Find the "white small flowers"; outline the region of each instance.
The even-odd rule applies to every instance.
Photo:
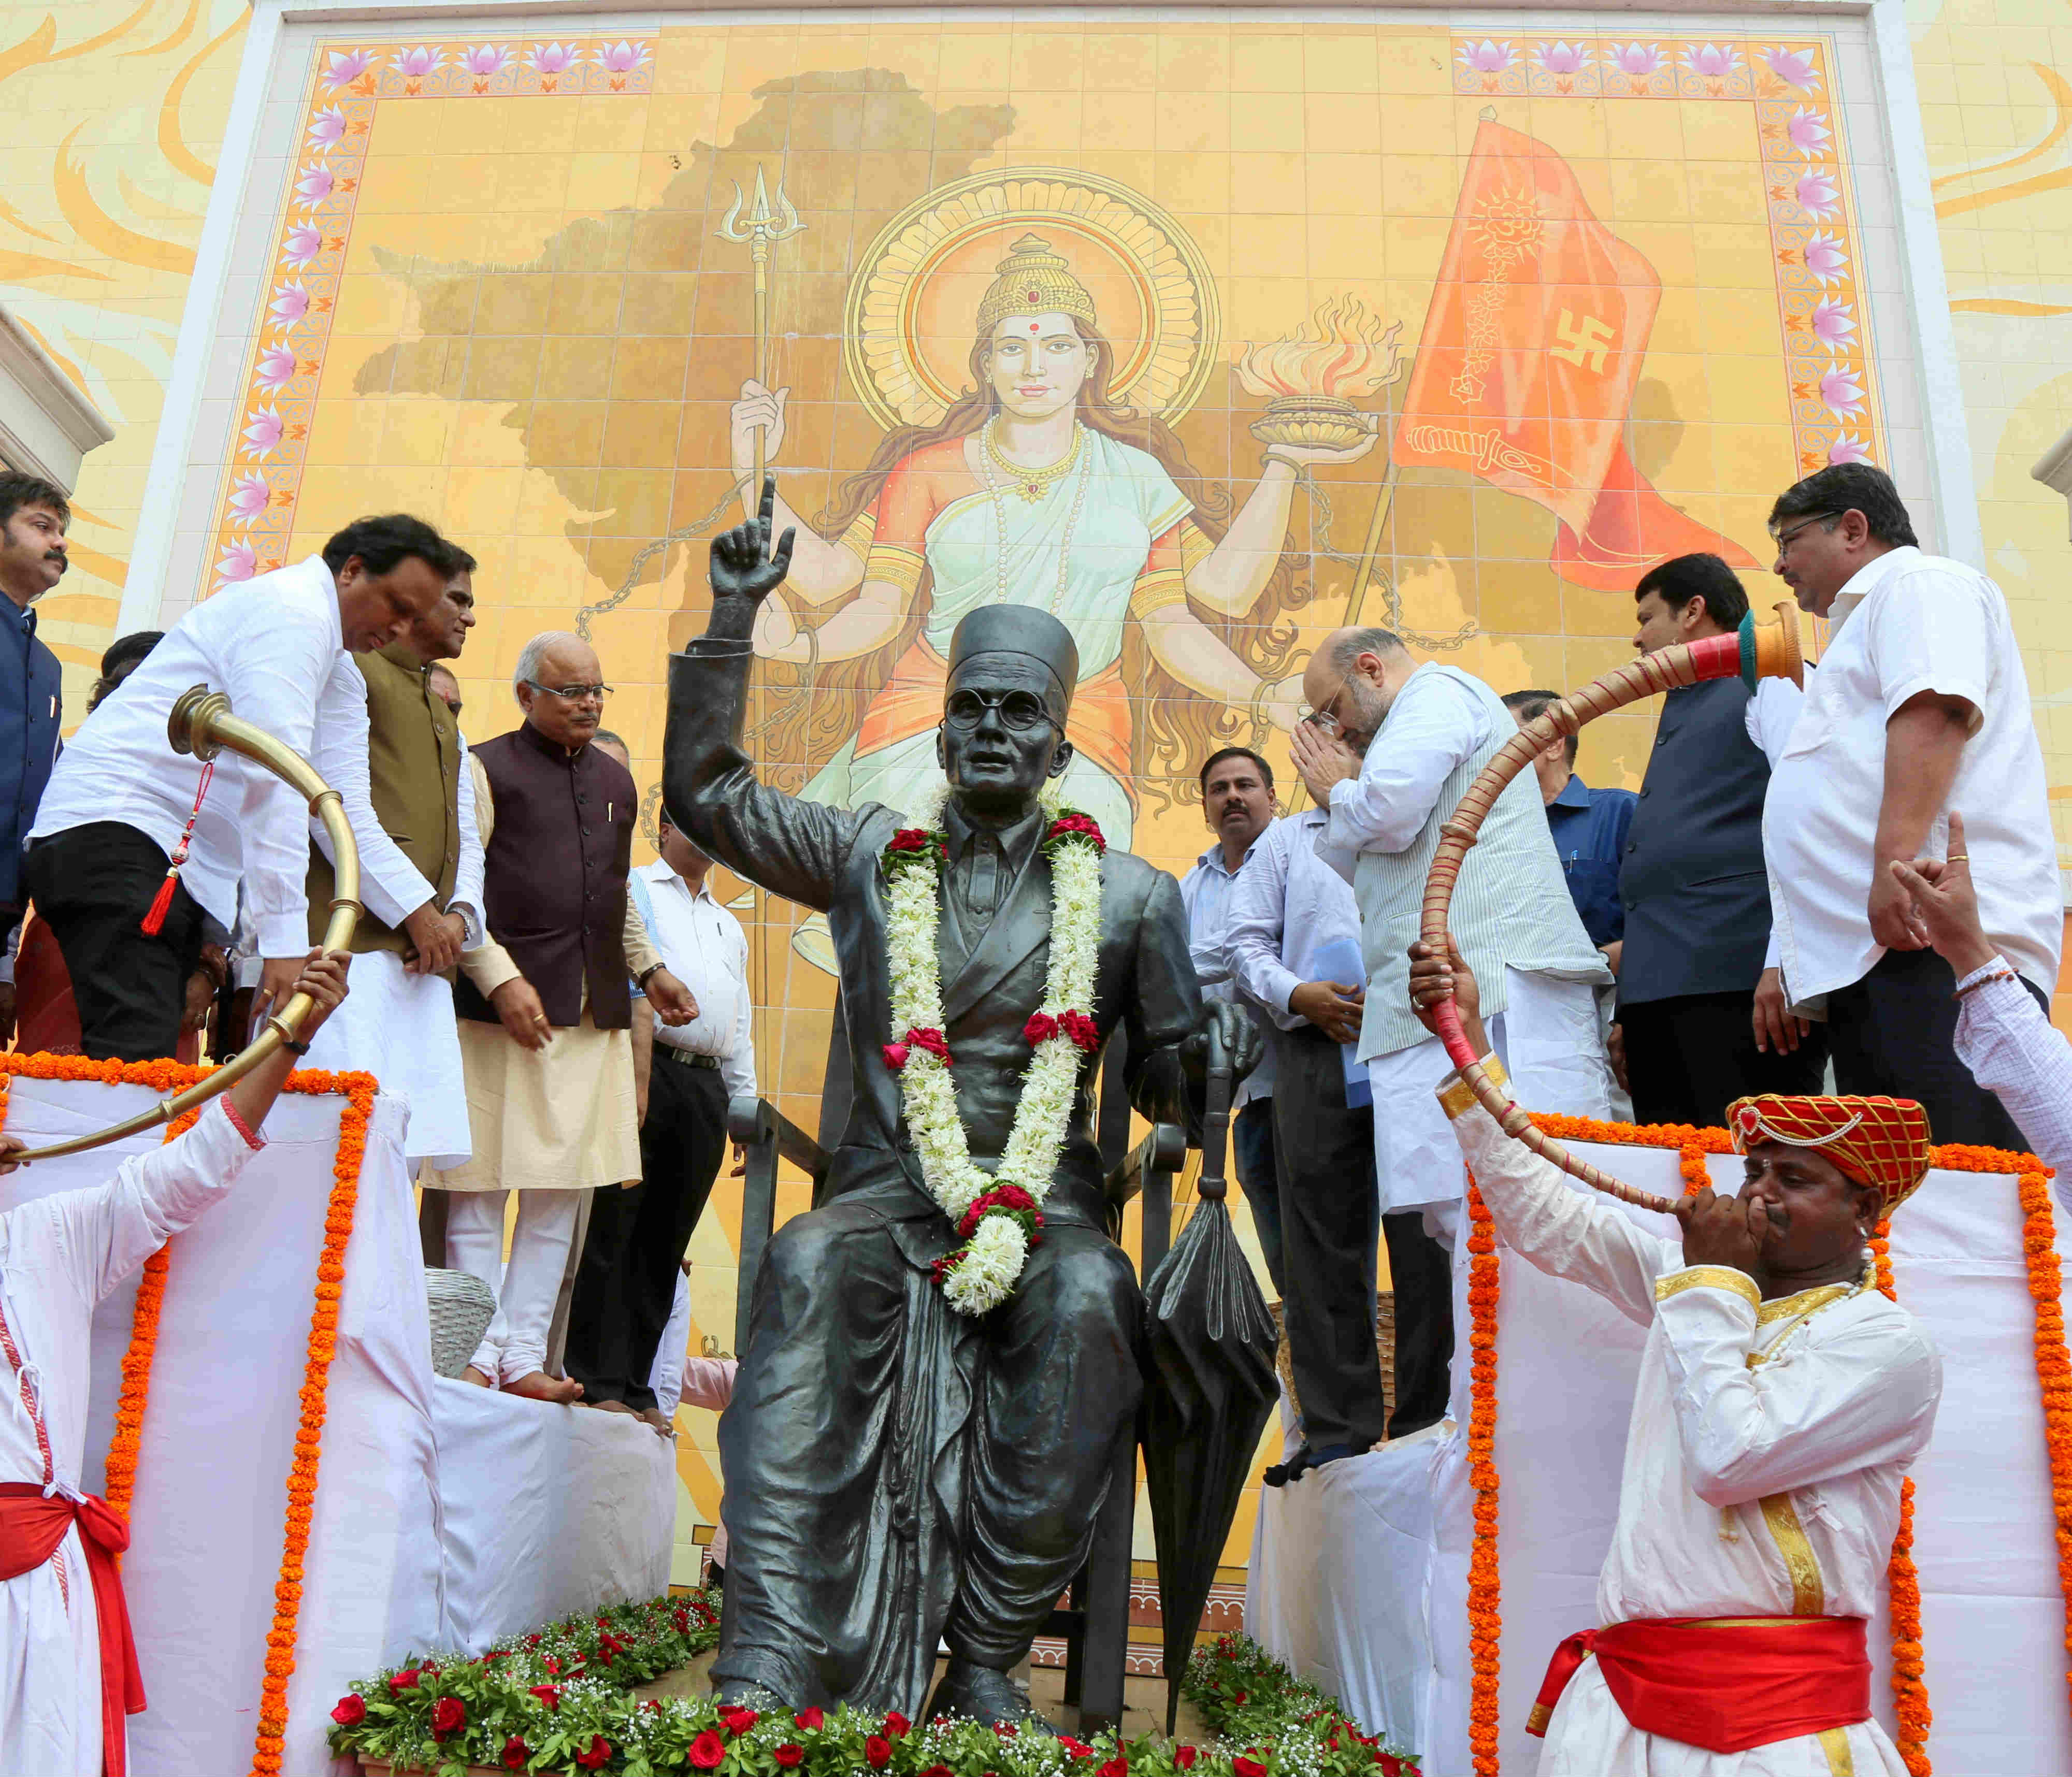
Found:
[[[1051,931],[1045,994],[1037,1016],[1048,1032],[1035,1041],[1012,1127],[995,1173],[989,1174],[972,1159],[951,1074],[937,946],[942,846],[934,829],[948,792],[946,786],[930,798],[921,815],[927,827],[902,830],[886,854],[892,1028],[885,1059],[900,1075],[903,1108],[929,1192],[955,1225],[987,1194],[1019,1188],[1027,1203],[987,1205],[964,1245],[937,1265],[937,1274],[951,1307],[965,1315],[983,1314],[1008,1298],[1022,1273],[1071,1120],[1092,1017],[1100,938],[1101,841],[1092,822],[1047,842],[1052,876]],[[1066,814],[1053,788],[1045,792],[1042,806],[1054,823]]]

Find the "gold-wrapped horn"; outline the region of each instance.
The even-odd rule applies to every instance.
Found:
[[[232,714],[228,695],[196,684],[175,702],[168,719],[168,740],[174,751],[208,761],[226,748],[253,761],[289,783],[306,798],[311,813],[322,822],[333,847],[335,890],[322,946],[327,952],[348,950],[360,913],[358,851],[339,795],[298,753],[278,739]],[[267,1021],[267,1028],[241,1053],[194,1085],[105,1131],[26,1151],[14,1157],[20,1164],[88,1151],[172,1121],[226,1090],[277,1051],[283,1041],[297,1038],[314,1003],[309,995],[298,993]]]
[[[1665,648],[1628,663],[1567,698],[1558,700],[1511,739],[1482,769],[1445,823],[1429,870],[1422,909],[1420,939],[1444,955],[1448,946],[1447,915],[1462,864],[1498,794],[1537,754],[1600,716],[1649,696],[1698,683],[1739,675],[1752,693],[1761,677],[1789,678],[1803,687],[1804,667],[1796,605],[1784,601],[1775,605],[1775,622],[1758,626],[1749,612],[1736,631]],[[1631,1187],[1571,1155],[1490,1079],[1462,1032],[1457,1009],[1449,997],[1430,1005],[1437,1033],[1474,1096],[1505,1131],[1582,1182],[1630,1204],[1666,1213],[1674,1210],[1669,1200]]]

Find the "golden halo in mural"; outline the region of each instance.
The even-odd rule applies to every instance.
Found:
[[[1093,299],[1097,327],[1115,352],[1112,394],[1174,424],[1199,399],[1219,347],[1220,318],[1215,286],[1199,249],[1173,217],[1134,190],[1094,174],[1066,169],[1021,167],[983,173],[932,191],[890,220],[870,246],[850,285],[845,315],[844,363],[850,384],[881,427],[933,424],[973,382],[969,364],[980,303],[1018,240],[1034,231],[1063,259]]]

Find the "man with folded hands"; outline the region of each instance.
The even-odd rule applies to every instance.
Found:
[[[1527,1730],[1548,1738],[1540,1777],[1759,1777],[1845,1771],[1863,1777],[1902,1777],[1906,1767],[1872,1711],[1866,1631],[1890,1557],[1906,1470],[1929,1442],[1942,1382],[1939,1358],[1918,1320],[1877,1291],[1868,1241],[1873,1229],[1918,1187],[1928,1172],[1929,1125],[1919,1104],[1885,1098],[1760,1096],[1736,1101],[1727,1121],[1745,1172],[1737,1197],[1705,1190],[1676,1205],[1682,1245],[1644,1233],[1618,1205],[1580,1188],[1501,1129],[1456,1074],[1439,1094],[1503,1244],[1543,1270],[1597,1291],[1649,1331],[1626,1443],[1618,1524],[1598,1582],[1599,1627],[1571,1636],[1556,1650]],[[1412,949],[1411,995],[1421,1020],[1451,992],[1469,1042],[1491,1068],[1474,979],[1455,948],[1445,957],[1421,942]]]

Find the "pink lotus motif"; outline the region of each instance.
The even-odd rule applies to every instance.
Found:
[[[253,578],[257,568],[257,552],[250,543],[240,540],[228,545],[216,565],[216,572],[220,581],[228,583],[240,582]]]
[[[1514,46],[1508,41],[1500,43],[1486,38],[1479,43],[1470,42],[1462,44],[1458,53],[1464,67],[1470,72],[1486,76],[1494,76],[1504,72],[1511,67],[1514,60]]]
[[[226,503],[233,524],[248,525],[265,511],[271,501],[272,491],[264,476],[254,471],[239,476],[233,483]]]
[[[1612,61],[1620,71],[1635,80],[1646,79],[1665,65],[1665,59],[1659,45],[1636,42],[1622,45],[1615,43],[1609,46]]]
[[[291,328],[299,323],[307,314],[311,302],[310,294],[300,280],[292,280],[276,287],[269,306],[269,315],[273,324],[285,330]]]
[[[1796,198],[1801,207],[1815,220],[1827,220],[1839,211],[1839,188],[1827,173],[1815,171],[1802,175],[1796,183]]]
[[[1774,47],[1763,52],[1763,59],[1770,72],[1781,81],[1799,91],[1809,93],[1819,91],[1819,80],[1812,52],[1807,51],[1794,51]]]
[[[285,431],[285,425],[278,412],[269,407],[258,406],[249,411],[241,435],[245,444],[244,454],[264,462],[278,447]]]
[[[1829,449],[1827,460],[1831,465],[1871,462],[1874,458],[1868,444],[1852,433],[1844,433]]]
[[[1823,158],[1832,134],[1822,113],[1803,106],[1796,108],[1786,127],[1786,134],[1793,145],[1807,158]]]
[[[319,165],[303,168],[294,185],[295,197],[302,207],[314,207],[327,200],[331,195],[336,185],[335,177],[328,168]]]
[[[1587,70],[1590,61],[1590,47],[1586,39],[1571,43],[1564,41],[1540,42],[1534,46],[1535,55],[1542,69],[1556,76],[1572,76]]]
[[[1803,258],[1807,271],[1823,285],[1844,281],[1849,261],[1839,238],[1822,230],[1813,234],[1804,244]]]
[[[331,51],[320,77],[325,85],[334,90],[357,80],[379,60],[378,52],[363,50],[347,51]]]
[[[462,56],[462,65],[471,74],[480,78],[493,76],[508,65],[512,54],[508,46],[481,45],[468,47]]]
[[[322,249],[323,238],[320,231],[312,225],[299,224],[290,228],[283,238],[281,261],[298,270],[306,268]]]
[[[431,46],[418,46],[403,50],[398,55],[397,67],[400,72],[410,78],[419,79],[435,72],[444,64],[443,51]]]
[[[286,345],[276,345],[267,348],[260,354],[255,368],[254,380],[257,385],[268,393],[276,395],[290,382],[296,373],[297,362],[294,352]]]
[[[603,45],[599,53],[599,62],[608,72],[622,76],[635,72],[645,65],[649,55],[649,44],[644,41],[636,43],[629,40],[623,40],[617,43]]]
[[[347,121],[340,107],[331,105],[318,113],[311,121],[308,131],[308,139],[317,153],[327,153],[343,138],[347,126]]]
[[[1823,298],[1815,307],[1809,321],[1810,331],[1833,352],[1848,349],[1857,326],[1851,306],[1831,298]]]
[[[1864,391],[1854,370],[1838,367],[1823,376],[1818,386],[1821,400],[1836,419],[1855,417],[1863,412]]]
[[[1739,52],[1732,44],[1716,45],[1709,43],[1684,49],[1684,64],[1689,71],[1704,78],[1723,79],[1739,71],[1742,64]]]
[[[565,72],[581,59],[578,46],[552,43],[543,45],[535,45],[526,53],[526,64],[542,76],[555,76]]]

